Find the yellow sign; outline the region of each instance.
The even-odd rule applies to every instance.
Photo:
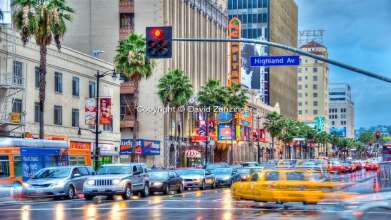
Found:
[[[241,75],[240,70],[241,56],[241,52],[240,43],[238,42],[231,42],[230,44],[229,42],[230,53],[230,57],[229,61],[230,65],[230,72],[228,81],[228,85],[236,84],[240,84]],[[240,21],[237,17],[233,17],[229,22],[228,29],[228,34],[229,38],[234,39],[240,39],[241,37],[241,26]]]
[[[21,119],[21,114],[18,112],[11,112],[10,115],[10,122],[13,123],[17,124],[20,123]]]

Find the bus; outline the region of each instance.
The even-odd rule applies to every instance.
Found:
[[[27,139],[21,138],[0,138],[0,185],[5,184],[20,184],[27,180],[39,170],[46,167],[73,165],[75,166],[75,161],[70,161],[70,158],[81,158],[76,163],[82,165],[91,165],[91,158],[90,149],[86,150],[74,149],[69,149],[68,141],[60,140]]]

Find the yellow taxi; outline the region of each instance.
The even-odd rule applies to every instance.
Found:
[[[342,192],[336,192],[344,185],[341,183],[325,181],[325,174],[320,172],[316,172],[304,169],[300,170],[294,169],[267,169],[260,172],[252,174],[249,181],[234,183],[231,187],[234,199],[239,199],[252,200],[262,202],[276,202],[280,203],[287,202],[302,202],[306,204],[315,204],[322,200],[335,200],[344,199],[350,195]]]

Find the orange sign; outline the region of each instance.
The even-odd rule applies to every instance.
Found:
[[[91,148],[91,143],[89,142],[84,142],[70,141],[70,147],[68,148],[73,149],[84,150],[88,150],[88,152]]]
[[[229,62],[230,66],[230,70],[228,82],[228,85],[236,84],[240,84],[241,75],[240,71],[241,55],[241,50],[240,43],[238,42],[231,42],[230,44],[229,42],[230,54],[230,58]],[[233,17],[229,22],[228,29],[228,34],[229,38],[234,39],[240,39],[241,37],[241,28],[240,21],[237,17]]]
[[[11,112],[10,115],[10,119],[11,123],[15,123],[16,124],[20,123],[21,119],[21,114],[17,112]]]

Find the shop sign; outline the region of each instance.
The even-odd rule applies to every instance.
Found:
[[[99,150],[101,155],[118,155],[118,153],[116,149],[116,146],[114,144],[110,144],[102,143],[103,144],[99,144]]]
[[[239,42],[230,42],[229,44],[230,48],[229,53],[230,51],[229,58],[230,72],[229,76],[228,85],[236,84],[240,84],[241,75],[240,71],[241,71],[240,65],[241,67],[241,46]],[[240,39],[241,35],[241,26],[240,21],[237,17],[233,17],[229,22],[228,27],[228,34],[229,38],[234,39]]]
[[[230,124],[219,124],[218,127],[218,140],[231,140],[235,138],[233,134],[232,128]]]
[[[252,123],[252,120],[251,113],[247,112],[242,112],[244,113],[240,113],[239,116],[239,121],[240,125],[244,126],[251,127]]]
[[[21,120],[21,114],[18,112],[11,112],[10,115],[10,122],[12,123],[19,124]]]
[[[219,123],[231,123],[232,119],[232,114],[229,112],[218,112],[217,116],[218,122]]]
[[[136,154],[144,156],[155,155],[160,155],[160,141],[154,140],[139,139],[135,140],[135,146],[133,149],[132,144],[132,139],[123,139],[121,140],[120,153],[121,155],[125,155]],[[134,153],[133,151],[134,148]]]
[[[74,141],[70,141],[70,147],[68,148],[73,149],[82,150],[86,150],[90,151],[91,149],[91,143],[89,142],[84,142]]]
[[[253,129],[253,141],[258,142],[266,142],[266,131],[263,129]]]

